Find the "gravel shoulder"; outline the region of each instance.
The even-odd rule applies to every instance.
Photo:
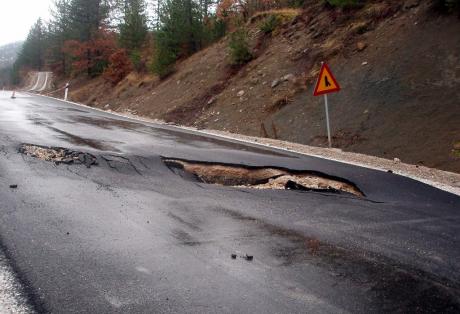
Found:
[[[0,252],[0,313],[9,314],[24,314],[35,313],[28,304],[27,299],[25,296],[21,286],[6,258],[4,254]]]

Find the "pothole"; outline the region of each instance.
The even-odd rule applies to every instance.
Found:
[[[311,171],[298,171],[274,167],[256,167],[240,166],[225,164],[217,164],[197,162],[175,159],[164,158],[163,161],[175,173],[184,177],[188,176],[203,183],[237,187],[242,188],[311,191],[339,193],[344,192],[360,197],[365,197],[364,193],[353,183],[345,179],[331,176],[319,172]]]
[[[29,144],[22,144],[19,149],[19,152],[28,156],[46,161],[53,162],[57,164],[84,164],[89,168],[94,165],[97,165],[97,159],[95,156],[88,153],[73,151],[65,148],[55,147],[51,147],[41,146]]]

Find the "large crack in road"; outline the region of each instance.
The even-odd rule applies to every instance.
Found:
[[[315,171],[297,171],[275,167],[250,167],[242,165],[235,165],[216,163],[207,163],[190,161],[168,158],[164,158],[164,163],[174,172],[182,176],[188,174],[200,181],[209,184],[218,184],[218,185],[259,189],[289,190],[312,191],[338,193],[342,192],[352,194],[358,197],[365,197],[364,193],[353,183],[345,179],[332,176]]]

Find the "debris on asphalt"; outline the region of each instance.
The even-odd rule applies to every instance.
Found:
[[[253,261],[254,257],[251,255],[247,255],[246,253],[245,259],[248,261]]]
[[[14,185],[10,185],[9,188],[13,189],[17,189],[18,187],[18,185],[16,184],[12,184]]]
[[[237,257],[237,254],[231,254],[231,258],[234,259],[238,258]]]
[[[65,148],[57,147],[50,147],[27,144],[23,144],[19,149],[19,152],[28,156],[46,161],[53,162],[57,165],[62,164],[82,164],[89,168],[94,165],[97,165],[97,158],[93,155],[88,153],[73,151]]]

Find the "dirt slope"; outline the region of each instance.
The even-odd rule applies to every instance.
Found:
[[[389,1],[370,1],[364,8],[348,11],[327,8],[315,1],[282,25],[270,36],[258,32],[258,24],[263,17],[257,17],[250,23],[252,44],[256,58],[241,69],[230,68],[226,39],[178,63],[176,72],[164,81],[148,76],[130,75],[116,87],[112,88],[101,80],[80,82],[72,95],[73,99],[90,105],[122,112],[126,111],[143,116],[204,128],[224,130],[243,134],[276,138],[312,145],[326,146],[324,111],[322,98],[314,98],[311,94],[321,60],[328,62],[343,88],[341,93],[330,96],[331,118],[335,147],[343,149],[392,159],[396,157],[408,162],[460,173],[460,20],[454,16],[439,15],[431,10],[430,1]]]

